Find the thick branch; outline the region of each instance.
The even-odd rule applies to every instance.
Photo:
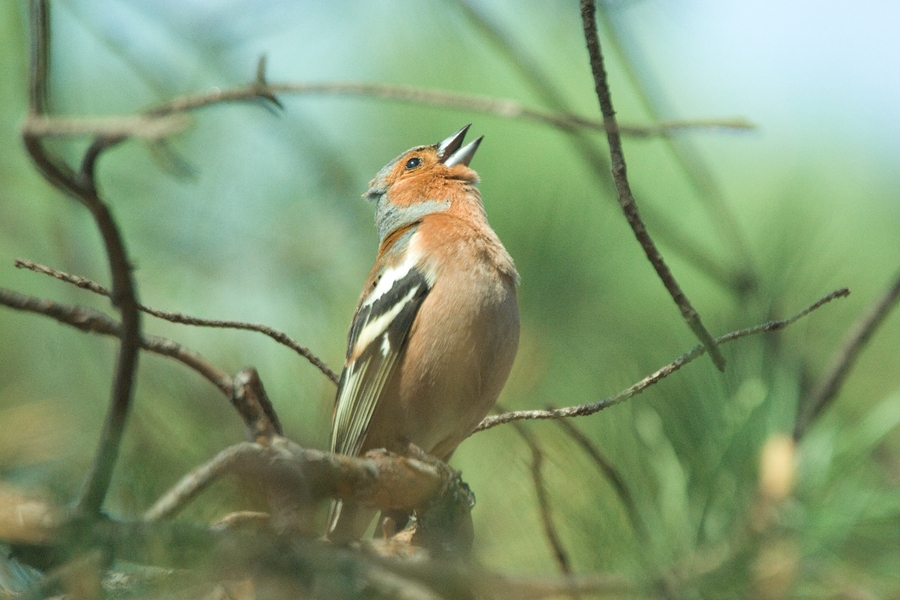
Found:
[[[457,473],[442,463],[403,457],[382,451],[371,451],[360,459],[301,447],[283,437],[274,437],[268,446],[252,443],[244,443],[231,446],[184,477],[144,514],[144,519],[152,521],[170,518],[212,483],[225,475],[234,475],[272,487],[289,494],[308,509],[326,498],[335,498],[383,510],[411,510],[422,506],[437,493]]]
[[[681,289],[655,245],[639,215],[637,206],[628,181],[620,134],[613,107],[599,39],[596,28],[596,8],[593,0],[581,0],[581,11],[584,30],[596,90],[602,113],[610,150],[612,174],[616,188],[620,205],[636,237],[666,288],[681,311],[683,317],[703,345],[718,369],[724,371],[725,361],[710,334],[702,324],[699,315]]]
[[[485,430],[502,424],[520,420],[539,419],[555,419],[590,415],[628,399],[676,371],[703,354],[707,350],[704,346],[698,345],[688,352],[618,394],[599,401],[561,408],[538,410],[520,410],[487,417],[480,423],[473,433]],[[713,340],[717,346],[748,335],[777,331],[786,327],[832,300],[849,295],[849,290],[842,288],[826,296],[786,320],[772,321],[746,329],[729,333]]]

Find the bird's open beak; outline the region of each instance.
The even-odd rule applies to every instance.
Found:
[[[461,146],[467,132],[471,124],[465,126],[455,133],[438,144],[438,161],[446,166],[451,167],[458,164],[462,164],[468,166],[484,136],[479,137],[465,146]]]

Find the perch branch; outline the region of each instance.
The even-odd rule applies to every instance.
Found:
[[[268,446],[249,442],[231,446],[185,476],[144,513],[144,520],[151,521],[171,518],[201,492],[224,475],[236,474],[244,478],[278,488],[290,494],[308,508],[327,498],[336,498],[383,510],[410,509],[419,508],[444,487],[446,481],[456,473],[443,463],[407,458],[382,451],[371,451],[360,459],[301,447],[277,435]]]
[[[45,148],[41,137],[24,132],[23,136],[26,147],[34,162],[50,183],[75,197],[89,210],[102,237],[109,264],[113,289],[110,297],[113,305],[118,308],[122,316],[119,352],[111,391],[109,407],[96,453],[75,508],[76,513],[91,516],[98,515],[109,487],[131,402],[140,344],[140,316],[137,306],[137,294],[131,274],[131,267],[120,231],[107,205],[101,200],[95,184],[95,172],[96,156],[86,155],[77,174]],[[50,23],[49,6],[46,0],[31,0],[31,51],[29,117],[41,117],[47,112],[48,82],[50,54]]]
[[[473,434],[509,422],[534,419],[555,419],[590,415],[628,399],[676,371],[706,352],[704,345],[698,345],[688,352],[618,394],[599,401],[561,408],[513,411],[487,417],[476,427]],[[837,298],[849,296],[849,290],[843,288],[831,293],[787,319],[767,322],[756,326],[726,334],[714,340],[716,345],[727,343],[745,336],[766,332],[774,332],[782,329],[831,301]]]
[[[703,325],[699,315],[681,289],[648,233],[640,215],[628,181],[620,134],[616,120],[596,26],[596,8],[593,0],[581,0],[581,11],[585,37],[597,94],[600,105],[610,150],[612,173],[620,205],[636,237],[666,288],[681,311],[682,316],[708,352],[713,362],[719,370],[724,370],[725,360],[708,331]]]
[[[859,355],[871,337],[900,299],[900,274],[866,314],[861,317],[850,330],[844,343],[833,357],[830,367],[822,381],[801,404],[798,411],[798,417],[793,435],[795,440],[799,441],[812,423],[831,403],[836,397]]]
[[[332,370],[317,356],[308,349],[284,333],[264,325],[234,321],[203,319],[174,312],[164,311],[138,304],[139,310],[158,318],[175,323],[195,326],[244,330],[258,332],[268,336],[277,342],[295,351],[323,373],[336,385],[339,376]],[[47,275],[100,295],[109,296],[109,290],[89,279],[56,270],[46,266],[22,259],[16,259],[15,266]]]

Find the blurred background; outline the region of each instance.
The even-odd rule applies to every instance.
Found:
[[[621,124],[651,125],[661,120],[747,119],[753,131],[712,128],[679,131],[670,137],[625,138],[628,174],[649,230],[713,336],[790,315],[840,286],[853,292],[780,333],[741,339],[722,348],[729,365],[723,375],[703,357],[631,401],[573,423],[615,466],[634,500],[631,511],[575,440],[551,421],[525,424],[541,444],[553,517],[574,573],[619,573],[646,585],[646,593],[691,597],[876,597],[900,595],[900,317],[891,314],[861,357],[834,405],[812,425],[793,454],[781,437],[792,433],[799,401],[816,386],[852,325],[895,279],[900,265],[900,53],[898,4],[881,0],[846,3],[611,1],[600,6],[601,36]],[[621,215],[606,171],[605,136],[592,131],[577,138],[545,125],[458,109],[337,95],[283,95],[283,111],[252,103],[215,106],[192,114],[192,127],[159,145],[130,141],[102,157],[98,180],[129,245],[142,303],[200,317],[252,321],[283,330],[339,370],[350,318],[377,248],[371,207],[359,198],[378,169],[410,146],[436,142],[468,122],[485,140],[475,159],[488,216],[521,272],[522,339],[517,362],[500,402],[508,409],[571,405],[610,396],[687,351],[696,343]],[[525,105],[599,118],[576,1],[310,2],[228,0],[55,0],[52,4],[51,102],[57,115],[128,115],[172,98],[250,83],[260,55],[266,55],[270,82],[382,82],[513,99]],[[74,498],[95,449],[109,393],[116,343],[41,318],[0,307],[0,476],[4,481],[65,503]],[[12,266],[22,257],[108,284],[108,268],[98,235],[86,211],[41,180],[22,147],[19,130],[27,110],[28,17],[25,2],[0,2],[0,287],[110,311],[102,298]],[[133,518],[190,468],[244,437],[243,424],[219,392],[180,364],[144,353],[133,410],[106,510]],[[470,437],[452,461],[475,491],[476,558],[489,569],[509,574],[556,575],[559,568],[543,536],[530,469],[530,449],[510,426]],[[248,364],[257,367],[290,438],[313,447],[326,447],[334,386],[304,360],[260,334],[184,327],[145,318],[145,331],[178,340],[232,374]],[[209,523],[231,510],[264,506],[262,499],[233,482],[221,482],[178,518]],[[760,485],[762,448],[768,448],[764,474],[782,475],[783,493]],[[60,140],[55,147],[75,160],[87,140]]]

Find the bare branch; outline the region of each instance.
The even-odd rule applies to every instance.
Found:
[[[261,380],[255,368],[247,368],[238,373],[234,378],[234,387],[231,397],[232,403],[242,417],[247,427],[249,438],[257,443],[264,444],[270,443],[273,438],[283,434],[282,428],[277,415],[265,391]]]
[[[280,423],[255,369],[249,368],[240,372],[233,378],[196,353],[171,340],[157,336],[141,334],[140,347],[145,350],[175,359],[201,374],[229,398],[246,425],[250,439],[262,443],[283,432]],[[101,312],[86,308],[63,304],[26,295],[0,288],[0,304],[16,309],[45,315],[86,332],[121,337],[122,325]],[[82,280],[86,283],[94,284],[88,280]]]
[[[241,443],[227,448],[211,460],[185,476],[144,514],[144,520],[153,521],[171,518],[212,483],[225,475],[235,475],[281,490],[295,498],[300,507],[309,510],[317,503],[327,498],[335,498],[383,510],[414,509],[422,506],[444,487],[448,479],[457,473],[442,463],[403,457],[381,450],[370,451],[361,459],[301,447],[281,436],[274,436],[268,445]]]
[[[476,433],[509,422],[534,419],[555,419],[590,415],[628,399],[636,395],[700,356],[707,350],[704,346],[698,345],[688,352],[618,394],[596,402],[582,404],[563,408],[513,411],[486,417],[472,433]],[[781,330],[836,298],[849,296],[849,290],[843,288],[829,294],[786,320],[773,321],[724,335],[714,340],[716,345],[727,343],[739,338],[764,332],[771,332]]]
[[[694,147],[692,139],[686,136],[666,136],[662,143],[668,147],[678,168],[684,173],[708,209],[712,222],[716,224],[722,242],[731,245],[742,264],[729,277],[732,282],[732,289],[741,297],[757,288],[758,278],[747,240],[714,177],[701,153]],[[661,93],[653,88],[651,69],[641,69],[640,44],[623,42],[628,30],[623,21],[601,7],[598,23],[605,29],[613,54],[625,58],[616,65],[625,75],[631,83],[645,114],[654,122],[660,122]]]
[[[77,198],[90,212],[102,236],[109,263],[113,288],[110,298],[122,315],[120,346],[110,398],[110,404],[97,451],[76,506],[76,512],[90,516],[99,514],[109,486],[132,397],[134,376],[137,368],[140,340],[140,316],[137,307],[136,289],[131,276],[131,267],[120,232],[108,208],[99,197],[94,180],[95,157],[83,161],[81,170],[77,175],[58,158],[53,156],[44,148],[41,138],[25,132],[23,136],[27,148],[35,163],[50,183]],[[31,22],[32,26],[29,117],[40,117],[46,113],[50,42],[50,27],[49,6],[46,0],[31,0]]]
[[[596,8],[593,0],[581,0],[581,11],[585,37],[590,58],[590,62],[609,144],[613,179],[617,190],[619,203],[636,237],[666,288],[681,311],[684,319],[709,353],[713,362],[719,370],[724,370],[725,361],[710,334],[703,325],[699,315],[681,289],[648,233],[640,215],[628,181],[620,134],[613,107],[595,20]]]
[[[27,119],[22,128],[23,135],[39,138],[71,136],[95,136],[128,138],[135,137],[150,140],[158,140],[184,131],[191,123],[189,118],[184,114],[163,115],[165,116],[141,115],[98,117],[68,117],[34,116]]]
[[[95,151],[107,149],[131,137],[158,139],[181,131],[190,123],[184,117],[175,119],[170,116],[217,104],[265,99],[280,107],[276,94],[354,96],[442,107],[484,113],[503,118],[528,120],[570,132],[580,129],[600,132],[606,129],[603,122],[566,112],[555,112],[531,108],[511,99],[494,98],[409,86],[356,82],[290,83],[267,83],[264,77],[250,84],[229,89],[218,89],[208,93],[177,98],[151,109],[140,115],[105,117],[30,117],[23,126],[23,133],[35,137],[85,135],[98,137]],[[756,126],[741,117],[718,119],[666,120],[648,126],[620,125],[620,134],[640,138],[669,136],[683,130],[702,129],[751,130]]]
[[[610,483],[617,494],[628,515],[635,533],[644,540],[648,539],[647,531],[639,515],[636,504],[623,478],[612,463],[599,449],[595,444],[574,425],[566,419],[558,419],[554,421],[574,440],[579,444],[592,460],[600,472]]]
[[[16,309],[48,316],[62,323],[67,324],[83,331],[116,337],[121,337],[122,329],[121,323],[100,312],[88,308],[58,303],[53,301],[39,298],[0,288],[0,304]],[[233,383],[231,377],[198,354],[171,340],[158,336],[142,334],[140,338],[140,347],[145,350],[175,359],[196,371],[214,385],[229,398],[233,392]]]
[[[572,574],[567,553],[563,547],[553,519],[547,491],[542,471],[543,453],[537,441],[528,429],[521,422],[513,422],[512,424],[516,431],[528,445],[532,455],[532,460],[530,468],[538,504],[543,529],[544,533],[560,572],[568,577]]]
[[[455,0],[456,5],[476,31],[482,34],[488,43],[498,50],[544,103],[556,112],[566,114],[572,112],[569,102],[553,82],[549,74],[531,54],[529,46],[516,43],[514,39],[504,31],[501,25],[490,20],[483,10],[466,0]],[[664,244],[670,247],[708,277],[740,296],[755,288],[755,276],[750,268],[737,269],[723,265],[720,257],[714,256],[700,247],[690,235],[679,233],[678,227],[662,214],[649,214],[651,221],[664,224],[656,230],[656,237]],[[609,177],[610,165],[593,136],[588,135],[591,129],[574,129],[567,130],[566,139],[587,165],[599,184],[606,191],[614,193],[613,185]],[[675,156],[697,183],[698,189],[707,196],[713,196],[715,191],[701,185],[695,169],[687,168],[681,154],[676,151]],[[674,148],[676,140],[682,140],[680,136],[664,135],[666,142]],[[626,132],[626,127],[620,125],[619,130],[623,135],[641,136],[637,131]],[[731,124],[753,129],[752,124],[738,120]],[[714,207],[721,208],[721,202],[710,202]],[[729,214],[725,218],[729,223],[733,222]],[[739,249],[745,249],[738,239]]]
[[[795,440],[799,441],[813,422],[833,401],[839,393],[846,378],[853,367],[860,353],[865,347],[871,337],[900,299],[900,275],[898,275],[892,284],[866,314],[861,317],[850,330],[844,343],[833,357],[829,368],[819,384],[810,395],[805,398],[798,409],[798,417],[793,435]]]
[[[255,331],[268,336],[277,342],[290,348],[307,360],[336,384],[339,378],[322,360],[308,349],[284,333],[264,325],[234,321],[203,319],[174,312],[164,311],[138,304],[139,310],[158,318],[175,323],[195,326]],[[101,295],[109,296],[109,291],[104,287],[91,280],[64,272],[30,261],[16,258],[15,267],[23,268],[47,275]]]

